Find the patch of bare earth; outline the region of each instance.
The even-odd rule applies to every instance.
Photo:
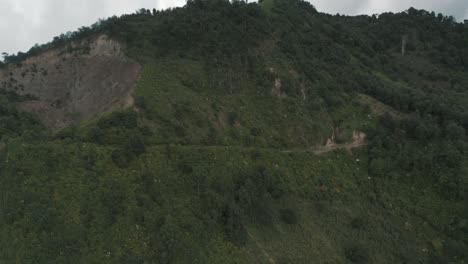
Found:
[[[0,71],[0,89],[16,92],[21,95],[28,95],[35,99],[24,102],[19,105],[20,109],[36,114],[41,121],[48,127],[54,130],[63,128],[75,122],[96,117],[101,113],[133,106],[133,100],[132,95],[141,72],[141,66],[123,54],[123,46],[118,42],[104,35],[98,35],[84,40],[73,42],[62,48],[48,50],[36,56],[29,58],[17,65],[11,65]]]
[[[358,148],[367,145],[366,134],[360,131],[353,131],[353,141],[349,143],[340,144],[336,144],[335,140],[333,135],[332,138],[328,139],[326,145],[313,150],[313,153],[318,154],[322,154],[334,151],[335,150],[341,149],[345,149],[349,151],[355,148]]]

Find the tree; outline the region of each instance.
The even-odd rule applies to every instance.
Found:
[[[443,22],[444,18],[443,14],[439,13],[437,16],[439,22]]]
[[[223,219],[224,229],[227,239],[234,244],[239,246],[244,245],[247,241],[247,232],[243,223],[242,218],[242,212],[240,208],[235,204],[230,204],[224,209],[223,214]]]
[[[445,128],[445,133],[446,137],[452,140],[456,140],[461,139],[465,136],[465,129],[461,126],[452,121],[453,122],[448,123]]]
[[[289,208],[284,208],[286,209],[281,209],[279,212],[281,220],[287,224],[292,225],[296,224],[298,222],[297,215],[295,211]]]
[[[115,165],[116,165],[120,168],[123,169],[128,167],[132,158],[129,153],[124,150],[120,149],[116,149],[118,150],[114,150],[111,155],[111,158]]]
[[[449,24],[453,24],[457,21],[456,20],[453,16],[449,16],[445,18],[445,21]]]
[[[418,15],[418,10],[413,7],[410,7],[407,11],[407,12],[410,16],[414,16]]]
[[[131,134],[130,134],[124,147],[125,152],[128,152],[138,156],[144,153],[145,151],[145,145],[143,136],[139,133],[133,133]]]
[[[345,250],[345,255],[347,259],[353,263],[368,263],[369,261],[369,254],[366,248],[362,245],[353,243],[353,244],[346,247]]]
[[[3,60],[4,61],[0,61],[1,64],[0,65],[1,66],[5,64],[6,63],[8,63],[8,58],[10,55],[6,52],[2,52],[2,55],[1,53]]]
[[[141,8],[137,10],[136,13],[138,15],[144,15],[148,14],[149,10],[148,10],[144,8]]]

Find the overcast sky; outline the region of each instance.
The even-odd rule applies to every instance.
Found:
[[[42,44],[48,42],[55,36],[68,31],[73,31],[82,26],[89,26],[98,19],[126,13],[131,13],[140,8],[154,8],[161,9],[183,5],[186,0],[0,0],[0,52],[15,53],[19,51],[26,51],[36,43]],[[411,6],[432,11],[441,12],[447,15],[454,15],[459,22],[468,18],[468,0],[308,0],[320,11],[334,14],[338,13],[351,15],[362,14],[371,14],[389,11],[397,12],[405,10]]]

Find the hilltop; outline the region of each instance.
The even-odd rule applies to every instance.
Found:
[[[299,0],[265,0],[258,3],[218,0],[192,0],[183,7],[161,11],[141,9],[137,13],[102,20],[90,27],[56,37],[52,42],[34,47],[26,53],[7,55],[0,67],[0,253],[0,263],[310,263],[380,263],[465,263],[468,259],[468,154],[467,134],[468,126],[468,27],[448,16],[410,7],[406,12],[354,17],[320,13],[309,3]]]

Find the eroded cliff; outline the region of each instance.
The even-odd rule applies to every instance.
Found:
[[[36,114],[45,125],[52,129],[59,129],[75,122],[94,117],[101,113],[133,105],[132,93],[140,74],[141,66],[123,54],[123,45],[105,35],[101,35],[78,42],[74,42],[59,49],[52,49],[30,58],[19,64],[11,65],[0,71],[0,89],[16,92],[21,95],[28,95],[31,99],[21,103],[19,107],[24,110]]]

